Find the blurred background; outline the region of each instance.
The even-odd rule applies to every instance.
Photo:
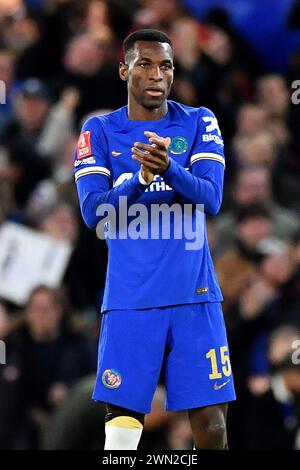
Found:
[[[118,77],[118,63],[122,56],[121,45],[125,35],[139,28],[158,28],[169,34],[175,47],[175,80],[171,98],[191,106],[208,106],[217,116],[224,136],[227,162],[224,198],[221,214],[208,221],[210,245],[225,298],[224,309],[238,400],[230,406],[228,421],[229,446],[233,449],[300,449],[300,355],[293,347],[300,336],[300,105],[292,102],[292,83],[300,78],[300,1],[294,0],[0,0],[0,339],[6,343],[6,364],[0,364],[0,449],[101,449],[104,442],[104,407],[90,401],[97,361],[97,345],[100,322],[98,311],[104,287],[107,254],[105,244],[84,226],[81,220],[72,172],[73,154],[81,124],[88,115],[106,113],[126,104],[126,86]],[[147,417],[140,449],[192,449],[192,441],[186,413],[164,413],[165,390],[162,381],[155,395],[152,414]]]

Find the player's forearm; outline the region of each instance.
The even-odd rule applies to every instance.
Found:
[[[194,204],[203,204],[205,214],[210,215],[216,215],[219,211],[221,206],[223,193],[223,178],[220,178],[220,181],[216,182],[207,174],[204,176],[196,176],[187,171],[181,166],[177,164],[174,160],[170,159],[170,164],[168,170],[162,174],[164,181],[188,201]]]
[[[127,206],[136,202],[143,193],[147,189],[148,185],[142,184],[139,178],[139,173],[136,173],[132,178],[109,190],[107,188],[103,183],[103,177],[99,176],[97,179],[98,184],[94,184],[87,187],[86,181],[82,181],[78,180],[77,185],[82,215],[87,226],[91,229],[95,229],[98,222],[102,220],[104,216],[98,215],[102,205],[110,205],[118,212],[120,208],[120,197],[126,197]]]

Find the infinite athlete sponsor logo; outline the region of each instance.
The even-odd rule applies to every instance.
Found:
[[[115,389],[121,386],[121,380],[122,382],[121,376],[118,372],[113,369],[108,369],[103,372],[102,378],[102,382],[105,387],[111,389]]]
[[[74,165],[75,168],[81,165],[88,164],[96,164],[96,161],[94,156],[91,156],[91,157],[80,159],[82,160],[75,160]]]
[[[149,192],[153,192],[168,191],[173,190],[173,188],[166,184],[163,179],[160,175],[155,175],[153,181],[145,191],[145,193]],[[133,173],[123,173],[114,181],[113,186],[115,187],[128,180],[132,178],[133,177]],[[190,169],[186,168],[184,168],[188,171]]]
[[[214,386],[214,390],[216,390],[216,391],[221,389],[225,386],[230,382],[230,379],[220,384],[215,383]]]

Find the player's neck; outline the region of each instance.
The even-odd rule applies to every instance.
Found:
[[[165,117],[168,111],[168,105],[166,100],[159,108],[153,109],[148,109],[136,103],[132,103],[129,97],[128,104],[128,116],[129,120],[136,121],[159,120]]]

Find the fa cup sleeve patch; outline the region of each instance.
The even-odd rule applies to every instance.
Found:
[[[77,158],[79,159],[87,157],[91,155],[92,155],[91,142],[90,143],[91,135],[91,131],[86,131],[80,135],[77,147]]]

